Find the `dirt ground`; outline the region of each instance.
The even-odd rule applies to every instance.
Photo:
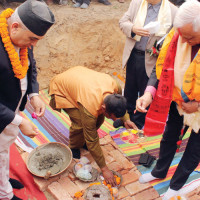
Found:
[[[119,28],[118,21],[126,11],[131,1],[129,0],[124,3],[120,3],[116,0],[109,0],[113,4],[107,7],[96,0],[92,0],[92,1],[88,9],[72,8],[73,2],[69,0],[68,5],[61,5],[53,4],[49,5],[50,8],[55,15],[56,21],[43,40],[39,41],[34,50],[34,53],[38,68],[38,79],[41,89],[47,88],[50,80],[53,76],[64,71],[72,66],[82,65],[93,69],[99,71],[111,74],[117,72],[123,75],[124,71],[121,66],[122,56],[125,41],[125,37]],[[9,7],[14,8],[20,4],[17,3],[11,3]],[[0,11],[3,10],[1,6]]]

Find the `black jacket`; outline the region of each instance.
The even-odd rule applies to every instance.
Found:
[[[1,38],[0,39],[0,133],[3,131],[6,126],[12,122],[15,116],[15,111],[21,98],[22,92],[21,94],[20,79],[14,77],[14,73],[12,69],[11,63],[7,53],[3,45]],[[36,62],[33,56],[33,48],[28,50],[28,55],[30,63],[29,68],[27,74],[28,80],[28,84],[27,91],[24,97],[20,106],[20,111],[24,110],[25,105],[27,101],[27,94],[34,93],[38,93],[39,91],[39,86],[37,80]]]

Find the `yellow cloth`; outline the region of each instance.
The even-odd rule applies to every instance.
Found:
[[[179,114],[184,116],[184,124],[188,125],[189,126],[196,132],[198,132],[200,128],[200,112],[197,112],[189,114],[185,113],[180,106],[183,101],[183,99],[181,96],[181,87],[185,93],[190,100],[191,101],[200,101],[200,50],[199,50],[197,55],[193,60],[191,63],[191,55],[192,47],[187,43],[182,43],[182,37],[178,37],[177,49],[174,64],[174,81],[173,98],[172,100],[176,102],[178,104],[177,108],[179,112]],[[176,30],[172,29],[166,38],[164,42],[160,53],[156,64],[156,74],[158,79],[160,79],[161,74],[163,65],[170,42]]]
[[[55,95],[56,108],[78,108],[78,101],[89,112],[96,117],[99,115],[99,111],[103,102],[104,98],[109,94],[118,93],[118,87],[116,81],[110,76],[106,74],[95,71],[81,66],[76,66],[78,67],[73,67],[66,71],[56,76],[51,80],[50,84],[49,95]]]
[[[161,37],[165,35],[172,24],[172,20],[171,11],[170,5],[168,0],[162,0],[161,6],[158,15],[158,22],[160,23],[160,27],[159,31],[155,34],[155,36],[159,36]],[[145,0],[143,0],[140,6],[137,14],[135,20],[134,26],[139,27],[143,27],[144,25],[147,13],[148,6],[148,2]],[[136,41],[140,41],[141,37],[141,36],[136,35],[134,38]]]

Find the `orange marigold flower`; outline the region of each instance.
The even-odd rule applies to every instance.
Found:
[[[99,182],[95,182],[97,183],[92,183],[88,186],[98,185],[102,184]]]
[[[8,36],[4,38],[3,36],[2,39],[3,43],[6,43],[11,42],[10,37]]]
[[[117,185],[119,185],[121,181],[121,178],[120,177],[116,177],[116,181]]]
[[[5,18],[0,18],[0,23],[6,23],[7,22]]]
[[[24,48],[20,50],[20,59],[18,55],[18,54],[15,50],[10,38],[7,28],[7,18],[8,18],[12,15],[14,11],[10,8],[9,8],[5,10],[0,14],[0,33],[2,40],[2,41],[4,44],[5,49],[7,52],[10,59],[12,66],[14,74],[15,72],[15,77],[18,77],[16,78],[21,79],[25,77],[27,73],[28,67],[28,52],[27,48]]]
[[[107,185],[107,184],[105,180],[104,179],[103,183],[106,187]]]
[[[0,28],[8,27],[7,26],[7,25],[3,23],[0,23]]]
[[[83,194],[80,190],[78,193],[77,191],[74,195],[74,197],[78,198],[83,196]]]

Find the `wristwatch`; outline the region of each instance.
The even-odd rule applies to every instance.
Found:
[[[200,113],[200,102],[198,102],[198,110]]]

